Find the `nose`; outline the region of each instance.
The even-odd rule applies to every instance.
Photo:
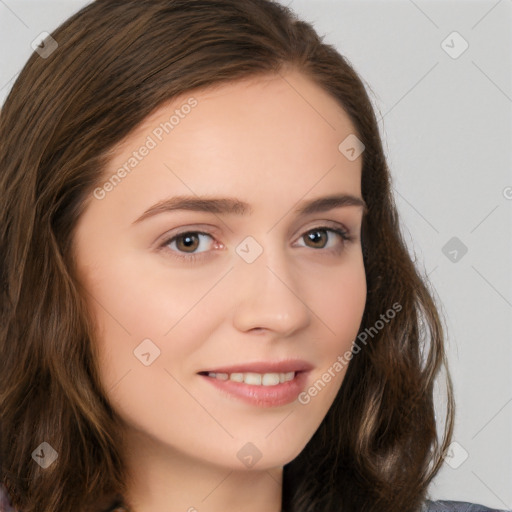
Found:
[[[236,283],[235,298],[234,326],[239,330],[245,332],[251,330],[266,330],[273,331],[281,337],[289,336],[309,325],[311,318],[311,310],[300,284],[301,278],[286,259],[284,254],[270,254],[269,250],[265,250],[253,263],[248,263],[242,260],[237,261],[233,277]]]

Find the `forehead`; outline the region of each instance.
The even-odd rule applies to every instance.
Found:
[[[215,83],[210,86],[185,91],[160,105],[137,127],[131,133],[129,137],[146,131],[163,120],[169,120],[173,113],[181,114],[180,110],[193,98],[198,102],[200,108],[193,107],[194,118],[203,122],[213,118],[218,122],[231,117],[233,122],[240,121],[240,117],[248,117],[255,122],[258,114],[266,131],[271,132],[273,127],[266,122],[278,118],[283,122],[294,117],[310,121],[311,128],[318,131],[322,128],[337,132],[341,129],[348,130],[351,134],[355,132],[354,126],[339,102],[318,84],[304,74],[296,70],[288,70],[284,72],[262,74],[246,77],[232,81]]]
[[[297,200],[308,194],[338,192],[360,195],[361,158],[350,161],[339,150],[340,143],[355,131],[352,122],[337,101],[312,81],[298,72],[283,74],[263,75],[186,92],[161,105],[150,115],[115,148],[104,179],[132,162],[133,168],[109,196],[109,202],[116,195],[134,204],[160,200],[172,194],[225,195],[237,196],[253,204],[274,202],[277,206],[287,199],[282,192]],[[134,155],[144,148],[144,156]]]

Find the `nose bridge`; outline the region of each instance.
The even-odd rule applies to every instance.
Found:
[[[275,238],[269,235],[256,241],[254,237],[248,237],[237,247],[236,251],[239,257],[235,269],[235,279],[237,283],[235,315],[234,321],[238,329],[243,331],[256,328],[273,330],[284,336],[304,327],[310,320],[310,312],[307,306],[307,297],[302,297],[299,276],[294,272],[287,255]]]

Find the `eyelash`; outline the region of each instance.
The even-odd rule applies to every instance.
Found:
[[[213,236],[209,233],[200,231],[183,231],[183,232],[176,234],[171,237],[166,239],[159,247],[160,250],[173,253],[171,256],[181,261],[194,262],[207,256],[208,250],[200,253],[183,253],[167,247],[170,243],[183,236],[192,234],[197,235],[203,235],[211,237],[213,240]],[[341,228],[337,228],[325,226],[319,226],[306,231],[301,237],[301,238],[312,232],[321,231],[328,231],[339,235],[343,241],[343,246],[354,241],[355,237],[353,236],[347,231]],[[334,254],[337,254],[343,251],[343,248],[331,249],[315,249],[318,251],[325,250]],[[185,256],[180,254],[187,254]]]

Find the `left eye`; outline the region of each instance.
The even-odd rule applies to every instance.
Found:
[[[179,243],[177,249],[186,253],[191,254],[196,250],[198,245],[198,241],[200,237],[210,237],[213,241],[213,237],[207,233],[199,232],[187,232],[176,235],[163,243],[164,246],[171,246],[177,242]]]
[[[342,246],[347,242],[351,241],[352,239],[348,232],[340,228],[330,228],[323,226],[325,227],[314,228],[308,231],[299,238],[307,237],[308,240],[315,243],[319,240],[326,240],[327,236],[326,235],[318,237],[318,234],[327,233],[333,233],[343,240]],[[325,245],[321,247],[314,247],[312,248],[324,249]]]
[[[203,247],[203,251],[197,250],[201,245],[201,238],[206,237],[215,240],[210,234],[204,232],[194,231],[188,231],[176,235],[164,241],[161,246],[162,249],[166,248],[171,250],[174,257],[184,260],[193,260],[202,256],[208,250]],[[306,239],[310,242],[318,245],[307,246],[314,249],[325,249],[329,252],[339,253],[344,250],[344,245],[354,239],[346,230],[339,228],[333,228],[322,226],[323,227],[314,228],[304,233],[299,239]],[[341,243],[333,248],[326,248],[328,241],[328,233],[335,234],[342,240]],[[321,246],[318,246],[319,241]]]

